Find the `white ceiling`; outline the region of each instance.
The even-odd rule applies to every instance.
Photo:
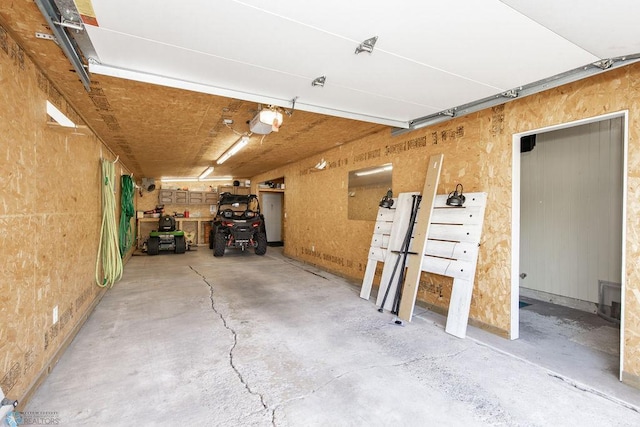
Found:
[[[181,2],[166,0],[91,0],[99,26],[85,25],[97,55],[90,67],[90,72],[179,87],[245,100],[291,107],[295,97],[297,109],[407,128],[412,120],[497,94],[601,60],[640,52],[640,26],[633,22],[640,14],[640,2],[628,0],[535,0],[476,0],[436,1],[328,0],[314,3],[290,0],[244,0],[193,0]],[[379,36],[373,53],[353,53],[360,43],[373,36]],[[325,87],[312,87],[311,82],[323,74],[326,78]]]

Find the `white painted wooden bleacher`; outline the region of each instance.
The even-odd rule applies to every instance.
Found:
[[[446,206],[447,195],[436,195],[428,229],[426,248],[423,254],[408,256],[423,256],[420,270],[454,278],[453,287],[447,318],[446,331],[452,335],[465,338],[467,326],[487,197],[487,193],[467,193],[465,202],[462,207]],[[387,287],[390,283],[391,287],[384,309],[391,310],[400,268],[390,277],[407,230],[410,213],[412,196],[419,193],[400,193],[393,209],[380,208],[373,235],[366,269],[360,296],[365,299],[369,298],[376,267],[378,262],[384,263],[376,305],[380,306]]]
[[[467,193],[465,202],[462,207],[451,207],[446,205],[447,195],[438,195],[435,199],[424,257],[421,266],[422,271],[438,274],[454,278],[451,298],[447,317],[446,332],[461,338],[465,338],[473,288],[487,197],[487,193]]]

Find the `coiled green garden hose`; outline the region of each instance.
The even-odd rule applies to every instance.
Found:
[[[132,245],[134,238],[133,228],[131,226],[131,219],[135,216],[134,205],[134,199],[135,185],[131,176],[129,175],[121,175],[121,210],[119,230],[119,245],[121,258],[124,258],[125,254],[128,252]]]
[[[102,213],[103,211],[100,239],[96,263],[95,279],[98,286],[105,287],[110,287],[122,277],[122,261],[118,246],[118,236],[115,215],[116,210],[115,201],[115,169],[114,165],[118,158],[113,163],[103,158],[102,163]]]

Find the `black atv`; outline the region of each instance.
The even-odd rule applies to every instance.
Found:
[[[209,235],[209,246],[215,257],[223,256],[226,248],[239,248],[243,251],[249,247],[255,248],[255,255],[265,255],[267,248],[267,241],[264,217],[260,212],[260,206],[256,195],[236,195],[229,193],[222,193],[219,198],[216,217],[213,221],[213,225]]]

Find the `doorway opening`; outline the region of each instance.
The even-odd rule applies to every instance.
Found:
[[[557,342],[549,341],[549,347],[558,351],[551,356],[558,359],[565,353],[575,352],[575,348],[568,349],[563,345],[572,341],[582,345],[587,352],[589,348],[610,353],[600,358],[609,366],[613,358],[619,379],[622,373],[624,336],[624,286],[628,126],[628,112],[623,111],[550,127],[533,130],[513,135],[512,241],[511,338],[527,339],[526,334],[550,340],[555,332]],[[544,322],[550,319],[553,329],[545,329]],[[601,369],[612,371],[610,366]],[[597,316],[599,310],[605,316]]]
[[[284,246],[284,223],[285,219],[284,202],[285,187],[284,176],[280,178],[264,182],[259,184],[260,198],[260,203],[264,217],[267,237],[267,244],[270,246]]]

